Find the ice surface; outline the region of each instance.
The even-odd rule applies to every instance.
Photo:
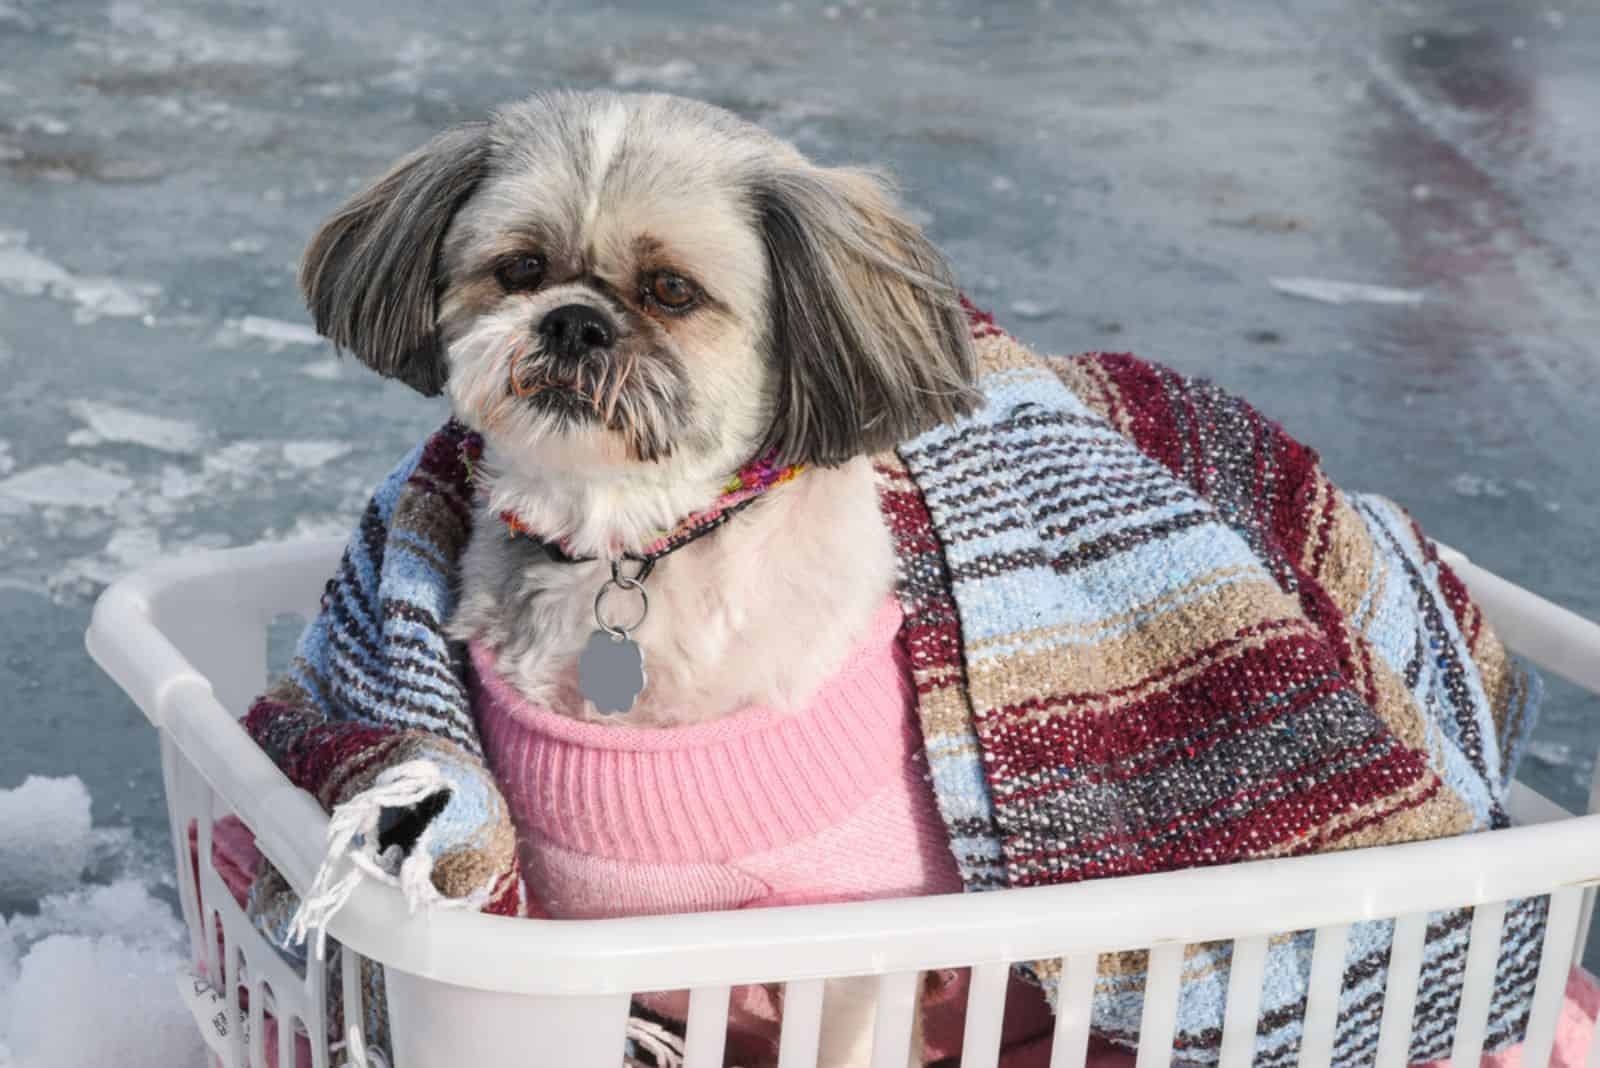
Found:
[[[1361,283],[1304,277],[1274,278],[1268,280],[1273,289],[1285,294],[1325,303],[1338,304],[1362,303],[1400,305],[1416,305],[1424,301],[1423,293],[1416,291]]]
[[[62,463],[45,465],[25,470],[0,481],[0,498],[9,498],[29,504],[95,509],[111,508],[117,496],[133,486],[133,481],[127,477],[73,458]]]
[[[79,881],[89,863],[91,844],[90,795],[82,782],[75,777],[51,778],[30,775],[18,788],[0,792],[0,913],[12,911],[37,900],[47,892],[73,886]]]
[[[87,429],[74,432],[67,437],[68,444],[86,446],[109,442],[134,444],[169,453],[191,453],[199,450],[205,441],[205,434],[192,423],[162,417],[111,404],[81,399],[69,403],[68,410],[87,425]]]

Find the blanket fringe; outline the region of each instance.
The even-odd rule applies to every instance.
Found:
[[[642,1051],[651,1055],[657,1068],[683,1068],[686,1056],[685,1039],[657,1023],[633,1015],[628,1021],[626,1035]]]
[[[348,1068],[391,1068],[387,1057],[378,1049],[367,1049],[358,1026],[353,1025],[348,1029],[344,1046]]]
[[[327,927],[366,877],[401,890],[412,913],[424,906],[481,909],[491,896],[492,884],[460,898],[446,898],[432,884],[433,860],[427,849],[432,827],[426,828],[407,856],[395,845],[380,854],[377,848],[379,824],[385,810],[415,806],[451,784],[433,761],[420,759],[404,762],[384,771],[371,787],[334,808],[329,820],[326,856],[292,919],[286,936],[289,946],[302,944],[313,935],[316,961],[325,960]]]

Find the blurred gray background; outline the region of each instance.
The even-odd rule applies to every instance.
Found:
[[[164,821],[153,732],[81,651],[90,600],[108,579],[164,552],[344,531],[372,484],[444,411],[334,355],[311,334],[292,282],[295,259],[315,223],[356,185],[438,129],[540,86],[661,89],[704,97],[762,123],[824,160],[887,164],[974,298],[1024,339],[1048,350],[1127,349],[1238,389],[1320,451],[1337,480],[1402,500],[1431,532],[1520,584],[1600,618],[1594,532],[1600,529],[1595,189],[1600,178],[1600,19],[1544,4],[1269,0],[964,3],[907,0],[625,4],[88,0],[0,0],[0,504],[0,789],[31,772],[80,775],[94,791],[97,820],[155,842]],[[1555,686],[1525,776],[1568,805],[1581,801],[1600,705]],[[1349,295],[1326,281],[1383,287]]]

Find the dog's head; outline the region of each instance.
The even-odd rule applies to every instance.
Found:
[[[872,172],[816,166],[784,142],[722,110],[679,97],[555,92],[536,96],[481,122],[446,131],[342,206],[317,232],[305,258],[300,279],[319,331],[375,369],[430,395],[448,391],[457,416],[501,446],[571,470],[668,460],[727,472],[755,454],[775,451],[781,461],[834,464],[899,442],[975,407],[974,362],[965,321],[945,260],[899,211],[885,182]]]

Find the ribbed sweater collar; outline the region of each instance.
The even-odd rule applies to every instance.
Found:
[[[476,642],[471,646],[477,716],[496,774],[524,834],[535,834],[585,855],[667,862],[723,861],[783,845],[832,827],[881,789],[900,780],[922,744],[913,716],[914,693],[898,635],[902,615],[892,599],[878,613],[866,638],[805,709],[786,711],[757,706],[712,722],[663,729],[574,720],[526,701],[496,672],[493,651]]]

